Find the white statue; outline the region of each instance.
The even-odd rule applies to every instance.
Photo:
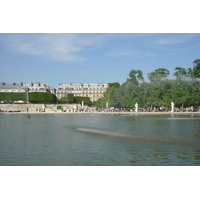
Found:
[[[136,101],[135,108],[135,112],[138,112],[138,103]]]
[[[84,101],[82,101],[82,109],[84,105]]]
[[[172,101],[171,103],[171,112],[174,112],[174,105],[175,105]]]

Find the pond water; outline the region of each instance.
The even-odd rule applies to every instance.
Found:
[[[27,119],[25,114],[0,114],[0,165],[3,166],[133,166],[189,166],[200,165],[200,115],[116,115],[90,114],[80,114],[31,114],[31,118]]]

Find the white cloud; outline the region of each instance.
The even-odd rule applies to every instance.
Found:
[[[155,43],[160,45],[164,45],[167,44],[165,45],[172,44],[176,44],[183,43],[186,41],[181,38],[178,38],[168,37],[166,38],[160,38],[155,41]]]
[[[107,56],[117,57],[124,56],[131,56],[135,58],[143,58],[155,56],[154,50],[156,50],[151,47],[166,48],[168,44],[176,44],[185,43],[194,39],[199,34],[83,34],[85,33],[79,34],[62,33],[60,34],[57,33],[53,34],[48,33],[46,34],[2,34],[0,38],[1,42],[3,41],[7,48],[22,55],[34,55],[43,57],[50,60],[59,61],[82,61],[91,58],[91,54],[98,48],[104,46],[103,50]],[[133,49],[137,46],[137,50]],[[102,53],[100,50],[98,54]],[[149,46],[152,50],[148,49]]]
[[[139,58],[142,57],[150,57],[155,55],[152,53],[144,52],[129,50],[123,49],[119,49],[117,50],[113,50],[115,51],[105,54],[108,56],[118,57],[121,56],[131,56]]]
[[[154,43],[159,45],[178,44],[185,43],[191,41],[191,39],[192,39],[198,35],[195,34],[160,34],[159,33],[158,38],[155,39]]]
[[[102,34],[9,34],[5,36],[6,40],[6,45],[12,50],[20,54],[29,55],[38,55],[47,57],[49,59],[59,61],[78,61],[88,59],[80,55],[81,52],[87,48],[93,48],[99,46],[109,36]]]

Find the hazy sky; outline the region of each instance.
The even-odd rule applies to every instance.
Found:
[[[122,83],[128,78],[128,74],[131,69],[139,69],[143,71],[143,74],[147,81],[147,74],[157,68],[166,68],[170,70],[170,78],[173,75],[175,67],[180,66],[186,68],[193,66],[193,60],[200,58],[200,34],[196,33],[191,34],[187,33],[171,34],[149,34],[129,33],[119,34],[115,33],[111,34],[106,33],[104,34],[90,34],[84,33],[72,34],[68,33],[40,34],[27,34],[15,33],[8,34],[0,33],[0,81],[9,83],[16,82],[45,82],[56,88],[59,83],[70,82],[77,83],[118,82]]]

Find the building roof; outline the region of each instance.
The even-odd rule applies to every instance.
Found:
[[[3,82],[0,82],[0,89],[25,89],[28,87],[24,85],[24,83],[15,84],[17,83],[8,84]]]

